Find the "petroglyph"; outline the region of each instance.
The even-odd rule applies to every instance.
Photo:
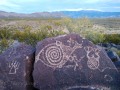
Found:
[[[90,69],[94,70],[99,68],[99,61],[100,57],[99,54],[99,50],[96,48],[89,47],[85,47],[85,50],[87,54],[87,58],[88,58],[87,64]],[[96,54],[96,58],[95,56]],[[93,54],[93,52],[94,52],[94,53]],[[91,54],[91,55],[90,56],[90,54]]]
[[[82,48],[82,44],[79,44],[79,43],[75,41],[70,38],[71,39],[67,40],[68,46],[63,44],[62,42],[58,41],[57,41],[54,43],[50,44],[46,46],[40,51],[36,57],[36,62],[40,61],[39,60],[45,64],[46,65],[53,68],[62,68],[64,64],[68,61],[71,61],[75,63],[75,67],[74,68],[75,70],[78,65],[78,61],[79,61],[75,55],[72,55],[75,50],[79,48]]]
[[[83,38],[76,34],[70,34],[70,35],[55,37],[49,38],[39,42],[38,43],[36,46],[36,51],[33,75],[34,81],[35,82],[34,87],[35,87],[41,90],[41,89],[45,89],[47,90],[50,86],[52,90],[61,89],[59,90],[68,89],[97,89],[101,90],[105,89],[105,90],[110,88],[111,90],[111,87],[115,86],[119,87],[118,80],[119,74],[116,69],[112,62],[107,56],[102,49],[97,48],[97,46],[92,43],[88,40]],[[109,88],[105,88],[109,86]]]
[[[17,69],[19,69],[20,63],[16,61],[13,61],[8,64],[10,69],[9,72],[9,74],[16,74]]]
[[[82,57],[78,59],[76,55],[74,54],[75,55],[68,57],[72,59],[69,59],[70,61],[75,63],[75,65],[74,66],[72,65],[65,66],[68,67],[71,68],[69,67],[74,67],[74,69],[75,71],[77,68],[82,69],[82,67],[81,60],[86,56],[82,56]]]
[[[98,48],[94,48],[90,46],[86,46],[88,47],[84,47],[85,52],[86,50],[88,60],[87,63],[87,65],[90,69],[95,70],[97,69],[98,70],[101,72],[105,72],[103,71],[107,69],[112,69],[108,66],[106,66],[102,67],[100,64],[100,54],[99,56],[100,50]]]
[[[113,79],[110,75],[105,75],[104,77],[106,81],[110,82],[114,80]]]

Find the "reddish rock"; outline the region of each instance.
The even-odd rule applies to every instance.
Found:
[[[33,86],[33,80],[32,75],[34,60],[34,55],[35,49],[31,46],[20,43],[19,43],[8,49],[2,54],[0,56],[0,83],[3,83],[1,84],[0,85],[0,90],[33,90],[30,88],[28,88]]]
[[[68,88],[64,90],[71,90],[69,88],[70,87],[78,86],[80,87],[85,86],[89,86],[89,87],[93,86],[97,87],[98,85],[99,87],[103,86],[113,88],[111,87],[119,87],[118,82],[119,82],[118,77],[117,79],[119,73],[114,65],[107,55],[103,51],[99,49],[91,42],[86,39],[83,38],[76,34],[71,34],[67,35],[64,35],[56,37],[46,39],[37,43],[36,50],[35,61],[33,74],[34,82],[34,86],[39,89],[42,90],[63,90],[65,89],[63,88]]]

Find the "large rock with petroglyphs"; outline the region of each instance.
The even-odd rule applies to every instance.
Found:
[[[59,37],[48,38],[42,41],[38,42],[36,49],[35,61],[33,74],[34,82],[34,86],[39,89],[42,90],[74,90],[74,89],[74,88],[82,88],[86,90],[85,88],[95,88],[89,90],[98,90],[106,88],[106,90],[115,90],[115,88],[117,88],[116,90],[119,88],[118,82],[119,84],[118,72],[116,68],[112,62],[104,52],[96,47],[94,44],[86,39],[83,38],[76,34],[68,34],[70,35],[66,35],[58,36]],[[78,90],[80,89],[76,89],[75,90]]]
[[[32,74],[34,59],[34,53],[35,51],[33,47],[31,46],[20,43],[17,43],[11,47],[4,52],[4,53],[0,55],[0,90],[33,90],[31,89],[33,84],[32,85],[33,81]]]

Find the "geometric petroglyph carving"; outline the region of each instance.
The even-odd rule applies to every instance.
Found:
[[[82,44],[79,44],[79,43],[75,41],[70,38],[71,39],[67,41],[68,45],[64,45],[62,42],[58,41],[57,41],[54,43],[49,44],[42,49],[38,54],[36,57],[36,62],[40,61],[39,60],[45,64],[46,65],[53,68],[62,68],[63,66],[63,64],[64,66],[66,62],[69,61],[75,62],[75,68],[78,64],[77,63],[78,60],[75,58],[78,58],[74,55],[73,57],[72,55],[75,50],[79,48],[82,48]]]
[[[46,51],[45,54],[46,58],[50,65],[53,65],[51,66],[62,64],[63,60],[63,53],[62,49],[58,46],[57,46],[53,45],[55,46],[49,46]]]
[[[9,74],[16,74],[17,69],[19,69],[20,63],[16,61],[13,61],[9,63],[8,65],[9,69],[10,67]]]
[[[104,77],[106,81],[110,82],[114,80],[113,79],[110,75],[105,75]]]
[[[99,60],[100,58],[99,53],[99,49],[88,46],[89,47],[86,47],[84,48],[87,54],[88,61],[87,62],[88,67],[93,70],[98,69],[99,69]],[[91,55],[90,56],[90,54],[91,54]],[[96,57],[95,58],[95,56],[96,56]]]
[[[72,65],[65,66],[69,68],[71,67],[74,67],[74,71],[78,68],[77,67],[80,69],[82,69],[82,67],[81,60],[86,56],[83,56],[78,59],[76,55],[74,53],[74,55],[69,57],[70,59],[69,58],[70,61],[75,63],[75,65],[74,66]],[[78,63],[79,63],[79,64],[78,65]]]

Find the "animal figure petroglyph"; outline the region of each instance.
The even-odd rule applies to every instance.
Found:
[[[16,61],[12,61],[12,62],[8,64],[10,69],[9,74],[16,74],[17,69],[19,69],[20,63]]]
[[[74,68],[75,70],[78,65],[77,62],[78,64],[79,59],[76,58],[78,57],[74,55],[74,56],[72,55],[75,50],[79,48],[82,48],[83,47],[81,43],[80,45],[79,43],[75,41],[70,38],[71,39],[66,42],[70,45],[65,45],[61,42],[60,41],[56,41],[55,43],[50,44],[46,46],[40,51],[36,57],[36,62],[40,61],[39,60],[45,64],[46,65],[53,68],[62,68],[65,64],[67,61],[71,61],[75,63],[75,67]]]
[[[99,61],[100,57],[99,54],[99,50],[96,48],[89,47],[85,47],[86,53],[87,53],[87,57],[88,59],[87,64],[90,69],[94,70],[99,68]],[[91,54],[91,55],[90,56],[90,54]],[[95,58],[95,56],[96,56],[96,57]]]
[[[87,64],[90,69],[95,70],[99,70],[100,72],[104,72],[104,70],[109,69],[111,69],[111,67],[107,65],[104,65],[102,61],[102,58],[100,62],[100,57],[99,53],[100,55],[100,50],[97,48],[92,47],[90,46],[86,46],[88,47],[84,47],[85,52],[86,50],[87,55],[86,55],[88,59]]]

